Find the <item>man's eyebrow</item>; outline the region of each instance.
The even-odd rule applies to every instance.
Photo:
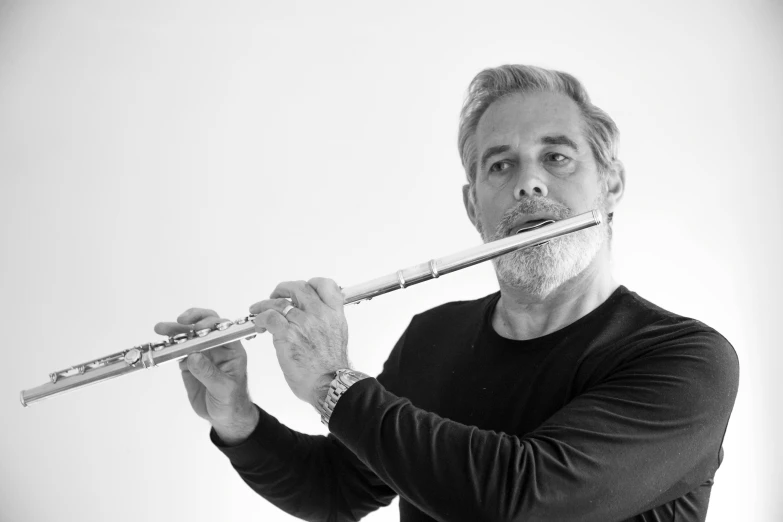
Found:
[[[486,162],[491,156],[509,151],[511,148],[507,145],[499,145],[497,146],[490,147],[481,155],[480,168],[483,170],[485,166]]]
[[[574,141],[564,135],[555,135],[551,136],[544,136],[538,141],[542,144],[549,145],[562,145],[569,146],[577,152],[579,152],[578,147]]]

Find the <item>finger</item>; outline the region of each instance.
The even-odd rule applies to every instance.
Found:
[[[193,404],[194,400],[195,400],[201,386],[200,382],[191,372],[186,369],[181,374],[183,382],[185,386],[189,401]]]
[[[207,317],[219,317],[217,313],[214,310],[201,308],[190,308],[181,314],[177,318],[177,322],[181,324],[192,324],[201,320]]]
[[[286,332],[290,327],[290,323],[276,310],[271,309],[265,311],[254,318],[253,319],[257,331],[261,328],[270,332],[275,339],[284,337]]]
[[[189,371],[198,381],[202,383],[215,398],[222,401],[226,401],[230,398],[232,383],[230,378],[223,372],[207,357],[203,354],[197,352],[189,355],[187,358],[187,366]]]
[[[318,295],[313,288],[304,281],[290,281],[281,283],[277,286],[270,296],[270,298],[288,298],[292,299],[292,303],[295,307],[307,312],[315,311],[324,305]]]
[[[194,323],[190,323],[184,324],[179,322],[175,323],[171,322],[162,322],[155,325],[154,330],[157,334],[172,336],[181,333],[187,333],[192,330],[197,331],[202,329],[211,328],[216,324],[226,320],[215,316],[208,316]],[[199,317],[196,315],[191,316],[194,318]],[[178,319],[182,319],[181,315]]]
[[[246,351],[240,340],[216,347],[200,352],[207,356],[219,367],[223,363],[232,360],[246,358],[247,356]]]
[[[199,308],[191,308],[179,315],[176,322],[160,322],[155,325],[154,330],[157,334],[172,336],[181,333],[188,333],[192,329],[192,324],[208,317],[218,317],[218,315],[214,310]]]
[[[235,341],[201,352],[208,357],[216,364],[218,364],[245,354],[245,350],[240,341]],[[215,330],[214,325],[229,321],[228,319],[214,316],[210,316],[190,326],[197,333],[202,330],[209,330],[210,332]]]
[[[309,280],[308,283],[317,293],[321,301],[328,305],[331,309],[340,309],[344,304],[345,298],[340,288],[334,280],[326,278],[317,277]]]
[[[290,322],[296,321],[300,325],[305,315],[305,313],[294,306],[289,299],[281,298],[276,299],[270,299],[256,303],[250,309],[250,314],[259,314],[269,310],[274,310],[280,313],[284,318]]]
[[[272,309],[282,312],[286,306],[292,304],[290,299],[282,298],[276,298],[272,299],[266,299],[253,304],[249,308],[249,312],[252,314],[260,314],[267,310]]]
[[[194,331],[198,331],[204,329],[211,329],[217,324],[228,320],[217,316],[208,316],[192,324],[191,327]]]
[[[155,333],[162,335],[172,336],[181,333],[187,333],[194,328],[190,325],[185,325],[177,323],[169,322],[160,322],[155,325],[154,329]]]
[[[212,361],[212,362],[218,364],[213,355],[215,349],[207,350],[201,352],[201,356],[202,355]],[[189,371],[187,363],[188,355],[179,360],[179,367],[181,371]]]

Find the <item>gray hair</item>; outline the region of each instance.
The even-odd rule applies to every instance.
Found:
[[[563,72],[525,65],[504,65],[496,68],[489,68],[482,71],[472,80],[460,115],[458,146],[462,162],[472,194],[477,174],[477,153],[475,141],[475,134],[480,119],[491,104],[500,99],[514,93],[543,92],[552,92],[566,95],[576,103],[580,109],[585,121],[585,136],[590,146],[602,180],[616,158],[619,141],[619,131],[614,121],[606,112],[592,104],[588,94],[582,85],[574,76]]]

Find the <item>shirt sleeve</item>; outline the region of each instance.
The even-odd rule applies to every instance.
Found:
[[[330,422],[330,431],[395,492],[436,520],[557,521],[593,521],[622,520],[688,493],[712,476],[719,465],[722,441],[737,391],[739,370],[736,355],[730,344],[716,332],[697,332],[646,350],[579,395],[532,432],[521,435],[494,432],[454,422],[413,406],[408,400],[395,396],[374,379],[364,379],[349,389],[339,400]]]
[[[358,520],[370,512],[389,504],[397,494],[389,488],[349,450],[333,436],[318,436],[303,434],[289,429],[259,407],[260,420],[256,429],[246,441],[236,446],[226,446],[212,429],[210,433],[210,440],[229,460],[243,481],[258,494],[285,512],[304,520]]]
[[[290,429],[256,405],[259,412],[259,423],[248,439],[236,446],[226,446],[213,429],[209,432],[211,441],[229,460],[244,482],[257,493],[282,510],[304,520],[333,521],[358,520],[380,507],[389,505],[397,494],[390,488],[349,449],[333,435],[319,436],[304,434]],[[393,388],[397,377],[399,352],[405,338],[404,333],[387,360],[377,382]]]

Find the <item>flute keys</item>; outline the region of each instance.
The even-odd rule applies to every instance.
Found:
[[[188,340],[190,336],[186,333],[180,333],[170,337],[171,342],[174,344],[180,344]]]
[[[226,329],[234,324],[232,321],[224,321],[226,322],[221,322],[216,324],[214,327],[217,330],[221,331],[226,330]]]
[[[201,329],[195,332],[198,337],[203,337],[209,334],[212,330],[209,328],[204,328],[206,329]]]
[[[138,363],[141,358],[141,351],[136,347],[130,349],[125,353],[124,357],[124,361],[129,365],[134,366]]]

